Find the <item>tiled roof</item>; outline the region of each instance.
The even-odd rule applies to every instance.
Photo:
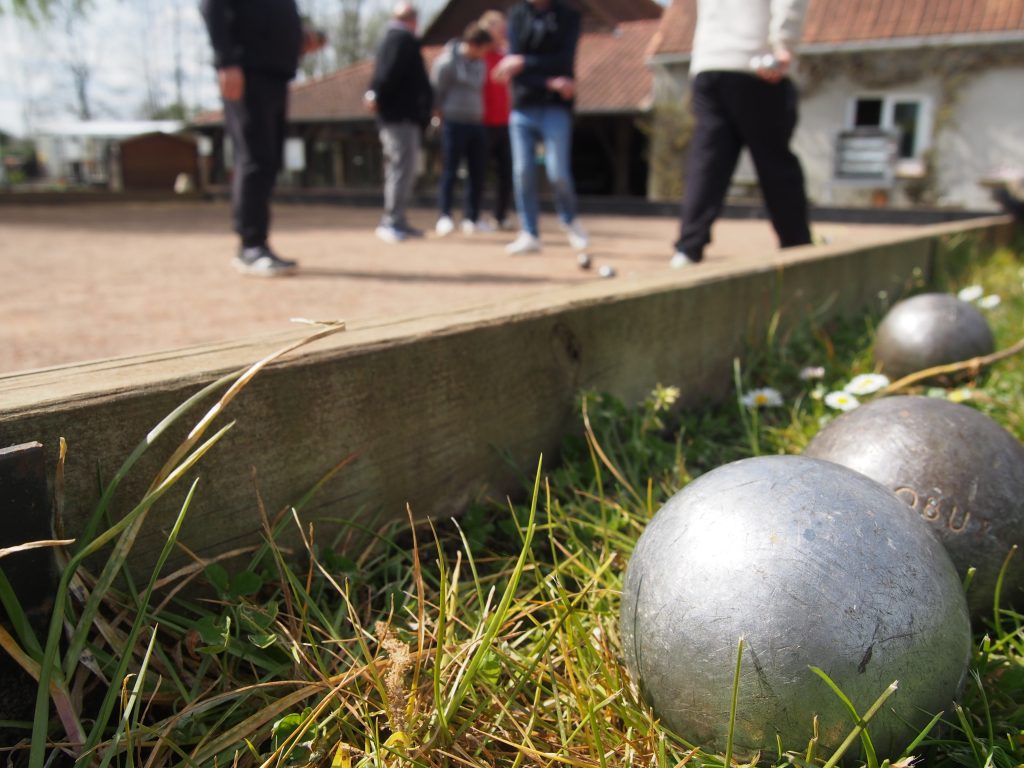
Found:
[[[647,109],[652,87],[651,71],[646,67],[644,52],[658,26],[657,20],[622,23],[612,32],[593,32],[582,35],[577,53],[577,78],[579,85],[576,109],[580,113],[636,112]],[[295,84],[291,87],[289,99],[289,122],[349,122],[369,120],[370,116],[363,106],[362,99],[372,76],[373,60],[365,60],[329,75]],[[219,125],[223,119],[221,111],[203,113],[192,122],[196,126]],[[443,46],[429,46],[423,52],[428,69]]]
[[[999,33],[1024,33],[1024,0],[855,0],[810,0],[803,38],[804,45],[823,45],[859,42],[883,42],[911,38]],[[650,54],[684,54],[690,52],[696,19],[696,0],[674,0],[665,12],[658,32],[649,49]]]
[[[612,33],[587,33],[583,35],[578,49],[576,66],[579,88],[576,109],[580,114],[643,111],[649,106],[652,90],[652,74],[646,63],[645,51],[658,27],[658,20],[646,20],[620,24]]]
[[[373,70],[373,60],[365,60],[326,76],[296,84],[291,89],[289,97],[289,119],[293,121],[312,122],[338,120],[369,119],[369,114],[363,104],[363,96],[369,85]]]
[[[608,31],[619,23],[660,18],[663,8],[654,0],[570,0],[582,13],[584,30],[589,31]],[[506,11],[514,4],[515,0],[452,0],[436,15],[422,36],[426,45],[440,45],[452,38],[459,36],[470,22],[478,18],[487,10],[494,9]]]

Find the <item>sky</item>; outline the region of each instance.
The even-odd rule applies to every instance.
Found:
[[[168,104],[175,101],[175,28],[179,30],[184,101],[191,107],[214,108],[220,105],[207,36],[198,8],[199,0],[92,0],[86,21],[77,23],[71,36],[65,33],[59,24],[31,23],[8,12],[0,15],[0,129],[20,137],[42,124],[76,118],[76,103],[68,61],[78,56],[92,70],[91,101],[95,119],[136,119],[141,117],[150,88],[157,94],[159,103]],[[324,18],[338,8],[335,0],[299,0],[300,9],[315,19]],[[422,16],[429,19],[442,6],[445,0],[426,0],[420,3]],[[389,4],[389,0],[363,0],[370,8],[376,3]]]

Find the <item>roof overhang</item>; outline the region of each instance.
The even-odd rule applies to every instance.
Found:
[[[1013,31],[940,35],[927,35],[908,37],[832,42],[802,43],[798,48],[800,55],[815,55],[835,53],[848,53],[893,50],[905,50],[942,47],[962,47],[1019,43],[1024,43],[1024,30]],[[678,52],[656,53],[647,58],[647,66],[651,67],[689,64],[692,58],[692,52]]]
[[[826,53],[895,50],[947,47],[962,47],[1003,44],[1024,42],[1024,31],[1020,30],[1000,32],[918,36],[871,40],[857,40],[844,42],[810,43],[800,45],[799,50],[801,55]]]

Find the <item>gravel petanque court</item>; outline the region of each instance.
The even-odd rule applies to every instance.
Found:
[[[235,246],[227,203],[173,201],[160,203],[106,203],[50,205],[0,205],[0,287],[0,374],[241,338],[288,329],[290,318],[381,322],[500,302],[508,298],[598,280],[601,266],[612,266],[619,280],[632,274],[663,271],[668,280],[680,275],[667,267],[678,222],[672,217],[582,216],[591,237],[592,268],[583,271],[551,215],[542,220],[543,253],[510,258],[502,248],[515,234],[507,232],[437,237],[431,231],[436,212],[424,209],[413,211],[413,223],[428,230],[427,238],[398,245],[382,244],[373,234],[379,210],[322,205],[275,205],[272,244],[284,256],[300,260],[301,272],[295,277],[271,280],[240,276],[229,263]],[[690,269],[703,270],[726,260],[759,259],[776,248],[771,226],[764,220],[723,220],[717,226],[706,264]],[[813,229],[837,245],[877,242],[909,229],[905,226],[822,224]]]

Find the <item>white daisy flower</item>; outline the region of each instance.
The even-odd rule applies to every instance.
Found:
[[[825,396],[824,401],[827,406],[836,410],[844,411],[848,411],[852,410],[860,405],[859,400],[853,395],[845,391],[832,391]]]
[[[872,373],[855,376],[843,389],[843,391],[855,395],[861,396],[875,393],[889,385],[890,381],[887,377],[881,374]]]
[[[991,294],[980,298],[977,303],[978,307],[987,310],[997,308],[1001,303],[1001,299],[999,295]]]
[[[825,369],[821,366],[808,366],[801,369],[799,373],[799,378],[804,381],[817,380],[822,379],[825,374]]]
[[[768,387],[753,390],[743,395],[742,400],[743,405],[751,409],[766,407],[779,407],[783,405],[783,401],[780,391]]]
[[[966,302],[974,302],[981,298],[985,293],[981,285],[971,285],[963,288],[957,293],[957,298]]]

